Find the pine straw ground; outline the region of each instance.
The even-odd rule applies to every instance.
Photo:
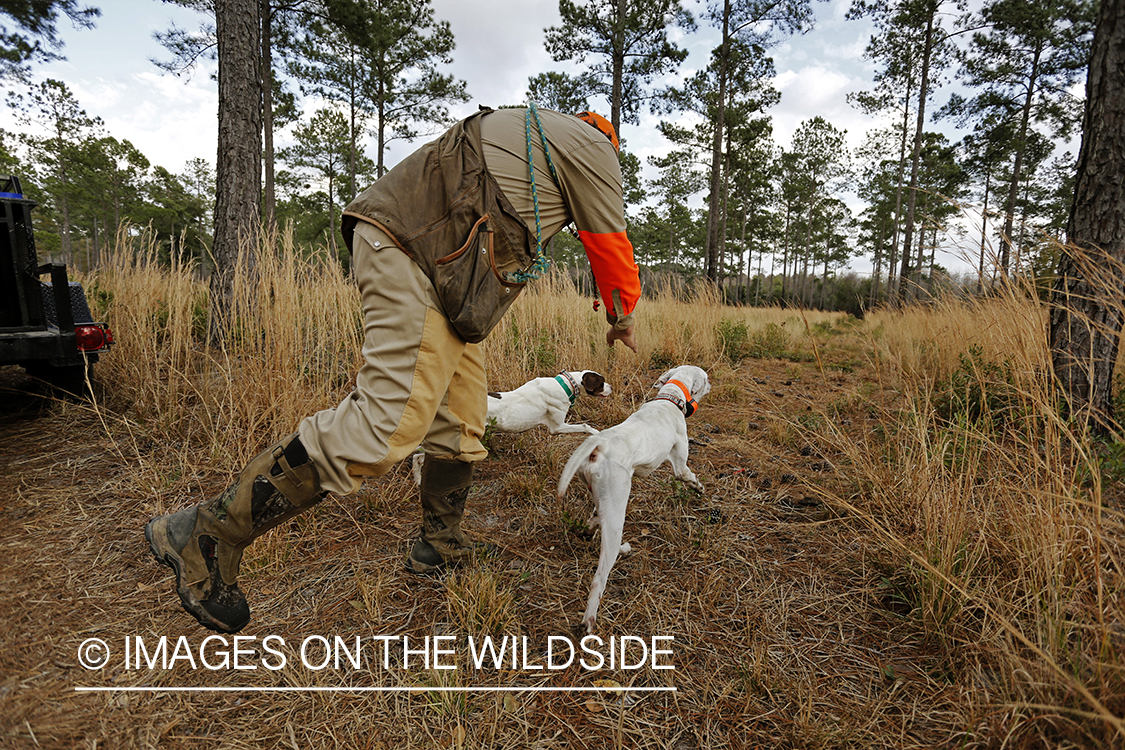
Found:
[[[401,558],[418,521],[415,491],[406,465],[347,499],[333,498],[249,548],[241,582],[253,609],[250,671],[194,669],[182,658],[169,669],[125,669],[121,653],[126,638],[183,638],[215,662],[223,648],[178,607],[169,572],[152,561],[141,530],[148,517],[221,490],[231,478],[201,455],[193,473],[152,479],[148,490],[138,490],[137,466],[159,466],[176,447],[132,442],[108,415],[125,408],[102,382],[98,409],[24,394],[36,386],[9,367],[0,372],[0,541],[0,746],[18,748],[668,748],[894,748],[1003,746],[1013,709],[994,697],[987,673],[951,658],[887,588],[889,553],[861,520],[822,499],[836,492],[838,455],[799,428],[831,414],[836,426],[859,441],[876,429],[878,413],[896,397],[878,388],[854,351],[820,352],[833,367],[820,372],[815,362],[751,360],[711,371],[713,391],[690,422],[691,465],[707,489],[700,497],[673,480],[667,466],[635,483],[624,532],[634,551],[618,561],[601,604],[599,636],[673,636],[671,670],[590,670],[472,669],[465,639],[490,633],[528,638],[528,664],[541,664],[549,635],[576,638],[599,546],[581,527],[591,508],[584,487],[557,501],[554,482],[582,435],[548,436],[543,430],[492,437],[492,456],[479,467],[467,521],[471,531],[500,545],[500,555],[443,579],[412,576],[402,568]],[[311,670],[298,664],[297,646],[312,636],[456,636],[456,671],[382,665],[378,651],[366,650],[362,668]],[[607,428],[645,400],[659,368],[615,385],[610,399],[581,398],[568,419]],[[76,692],[78,686],[247,687],[409,686],[414,691],[362,693]],[[435,687],[601,686],[675,686],[676,692],[442,692]],[[95,636],[114,652],[108,667],[90,672],[78,665],[79,644]],[[263,668],[262,637],[283,637],[289,664],[278,671]],[[1024,731],[1024,746],[1040,744]]]

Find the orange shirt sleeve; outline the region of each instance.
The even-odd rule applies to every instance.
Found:
[[[607,316],[612,315],[611,322],[622,321],[632,314],[641,293],[638,268],[634,260],[633,249],[626,232],[608,233],[594,233],[586,231],[578,231],[579,238],[583,245],[601,297],[606,306]]]

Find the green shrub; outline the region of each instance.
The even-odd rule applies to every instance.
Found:
[[[737,364],[748,355],[750,335],[749,330],[744,321],[722,318],[716,329],[716,343],[721,355],[733,364]]]
[[[976,425],[983,423],[995,426],[1010,422],[1020,407],[1019,392],[1014,379],[1013,367],[1009,359],[1000,364],[986,359],[980,346],[975,344],[959,356],[959,365],[948,378],[936,384],[932,400],[937,416],[951,423],[966,422]]]
[[[767,323],[763,328],[756,331],[751,335],[747,354],[750,357],[759,359],[772,358],[781,358],[785,357],[790,344],[790,335],[780,326],[773,323]]]

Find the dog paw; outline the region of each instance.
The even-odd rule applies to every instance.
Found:
[[[621,544],[620,549],[620,554],[628,554],[632,552],[632,546],[626,542]]]

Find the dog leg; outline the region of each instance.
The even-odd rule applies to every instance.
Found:
[[[599,434],[598,430],[584,423],[570,424],[565,423],[556,429],[548,428],[549,434],[576,433],[584,433],[592,435]]]
[[[587,529],[593,529],[595,526],[600,524],[598,513],[596,509],[595,511],[586,524]],[[623,542],[620,546],[620,554],[628,554],[632,552],[631,545],[627,542]]]
[[[553,413],[546,415],[546,424],[549,434],[579,433],[594,434],[598,434],[598,430],[583,423],[569,424],[565,422],[565,413],[561,418]]]
[[[630,483],[627,479],[623,487],[601,489],[615,489],[623,494],[615,494],[610,495],[599,493],[600,498],[598,514],[601,527],[601,548],[598,566],[592,581],[587,607],[582,622],[586,627],[588,635],[593,632],[601,597],[604,592],[610,572],[615,564],[622,548],[623,527]]]
[[[686,443],[678,443],[674,446],[669,458],[672,468],[675,477],[688,484],[702,494],[705,489],[687,465],[688,453],[688,448]]]

